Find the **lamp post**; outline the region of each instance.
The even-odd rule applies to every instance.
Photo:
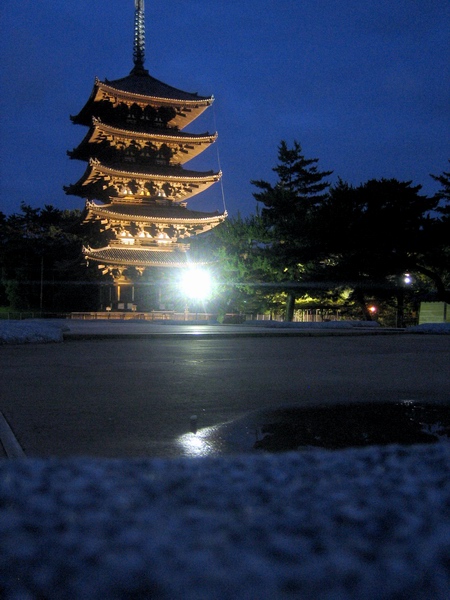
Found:
[[[41,255],[40,276],[40,296],[39,303],[41,316],[42,316],[43,304],[43,284],[44,264],[44,259],[43,255]]]
[[[399,329],[404,327],[404,305],[405,287],[411,285],[412,281],[411,276],[409,272],[405,272],[399,279],[399,283],[397,291],[397,306],[396,325]]]

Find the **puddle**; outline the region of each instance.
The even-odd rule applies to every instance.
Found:
[[[441,440],[450,440],[450,407],[442,405],[421,403],[413,401],[402,401],[395,403],[367,403],[322,405],[315,407],[298,407],[286,406],[253,412],[233,421],[184,435],[179,440],[185,454],[190,455],[219,455],[246,452],[279,452],[305,449],[314,447],[328,449],[338,449],[371,445],[435,443]]]

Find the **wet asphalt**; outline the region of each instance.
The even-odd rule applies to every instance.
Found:
[[[152,328],[146,335],[141,327],[134,336],[129,327],[113,331],[100,323],[97,328],[77,326],[66,332],[64,343],[1,346],[0,409],[26,456],[169,457],[182,456],[186,451],[178,440],[189,431],[192,415],[196,415],[199,428],[215,426],[243,416],[252,411],[287,406],[313,406],[326,403],[393,402],[408,400],[446,404],[450,397],[450,337],[443,335],[402,334],[387,331],[377,335],[372,332],[324,332],[262,331],[233,334],[233,328],[225,328],[223,336],[217,327]]]

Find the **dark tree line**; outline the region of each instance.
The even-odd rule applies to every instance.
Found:
[[[432,176],[442,187],[432,198],[422,194],[421,187],[393,179],[371,180],[358,186],[352,186],[340,180],[332,187],[328,179],[332,172],[319,170],[318,159],[306,159],[298,142],[290,148],[282,141],[278,150],[278,163],[273,170],[276,175],[274,184],[263,180],[253,181],[258,210],[246,219],[240,215],[230,218],[207,235],[193,240],[193,251],[206,255],[215,264],[216,278],[223,283],[223,311],[259,312],[284,308],[286,320],[292,319],[295,307],[339,307],[370,320],[370,303],[386,307],[402,317],[405,301],[417,303],[422,299],[450,302],[450,172]],[[22,203],[20,212],[9,216],[0,213],[0,305],[16,310],[71,311],[97,310],[99,306],[99,285],[108,282],[95,266],[87,268],[81,252],[82,244],[100,247],[108,243],[109,233],[100,233],[97,223],[84,223],[80,211],[59,210],[49,205],[36,209]],[[415,285],[406,288],[403,276],[410,274]]]
[[[420,187],[393,179],[372,180],[355,187],[340,180],[332,187],[327,180],[331,172],[318,170],[318,159],[306,159],[298,142],[290,148],[282,141],[278,150],[278,163],[273,170],[277,175],[277,182],[251,181],[259,190],[253,194],[258,204],[256,214],[244,219],[239,214],[214,230],[207,241],[208,247],[217,258],[221,267],[223,281],[231,285],[233,302],[241,310],[253,303],[265,308],[271,303],[285,302],[285,319],[292,320],[295,305],[305,305],[305,300],[323,306],[340,305],[353,306],[359,315],[370,320],[369,303],[377,302],[395,308],[402,321],[405,293],[412,295],[412,287],[406,290],[405,273],[413,279],[416,300],[428,298],[450,303],[450,196],[449,173],[432,177],[442,185],[441,191],[433,197],[422,195]]]
[[[102,235],[95,224],[83,224],[80,211],[60,210],[48,204],[41,208],[34,208],[22,203],[20,212],[7,216],[0,212],[0,306],[6,306],[13,310],[40,310],[46,312],[58,312],[96,309],[98,302],[98,286],[94,285],[101,279],[97,269],[87,269],[82,253],[82,245],[90,243],[94,240],[100,242]]]

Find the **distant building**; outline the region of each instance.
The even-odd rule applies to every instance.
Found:
[[[215,142],[218,133],[191,134],[183,130],[212,104],[214,98],[181,91],[153,78],[144,67],[145,34],[144,25],[144,0],[135,0],[134,67],[128,76],[112,81],[96,79],[89,99],[78,115],[70,117],[73,122],[90,128],[79,146],[68,153],[71,158],[89,163],[84,174],[78,182],[64,188],[66,193],[86,198],[85,220],[99,220],[103,229],[112,231],[113,239],[105,248],[83,248],[86,260],[96,263],[105,275],[110,274],[116,284],[116,297],[112,304],[122,306],[121,288],[128,288],[150,267],[181,268],[193,265],[188,254],[190,237],[209,230],[221,223],[226,217],[226,211],[210,213],[187,209],[187,201],[221,179],[221,172],[199,172],[185,169],[184,165]]]

